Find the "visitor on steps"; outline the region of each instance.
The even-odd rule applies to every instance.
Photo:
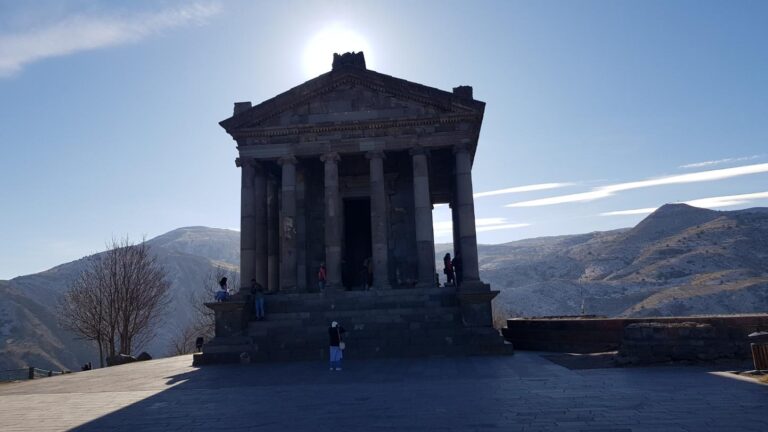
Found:
[[[255,279],[251,279],[251,294],[254,300],[254,308],[256,319],[259,321],[264,320],[265,313],[264,287],[257,283]]]
[[[227,289],[227,277],[222,277],[219,282],[219,290],[215,294],[215,301],[220,302],[227,301],[229,298],[229,293]]]
[[[324,263],[321,263],[320,266],[317,277],[318,277],[318,284],[319,290],[320,292],[324,292],[326,284],[326,268]]]
[[[341,335],[346,331],[334,320],[328,330],[329,334],[329,344],[330,366],[329,370],[342,371],[341,363],[343,356],[342,350],[344,349],[344,343]]]
[[[451,253],[446,253],[443,258],[444,264],[444,273],[447,278],[446,286],[450,286],[455,284],[455,274],[453,264],[451,258]]]

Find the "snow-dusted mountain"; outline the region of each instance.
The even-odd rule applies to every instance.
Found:
[[[713,211],[680,204],[670,204],[660,208],[633,228],[579,235],[529,239],[505,244],[479,247],[482,278],[501,291],[495,303],[498,313],[507,316],[577,315],[583,313],[612,316],[655,316],[768,312],[768,208],[757,208],[735,211]]]

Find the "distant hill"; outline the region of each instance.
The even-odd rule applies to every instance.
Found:
[[[501,291],[494,304],[499,317],[524,316],[577,315],[583,313],[613,316],[650,316],[768,312],[768,208],[759,208],[735,211],[715,211],[674,204],[661,207],[633,228],[584,234],[530,239],[496,245],[479,245],[479,251],[482,279]],[[59,297],[83,266],[81,259],[43,272],[0,282],[0,369],[33,366],[77,369],[83,362],[97,362],[96,350],[57,327],[54,307]],[[172,300],[166,321],[147,349],[154,356],[166,355],[172,333],[191,318],[190,293],[200,287],[205,277],[219,266],[236,271],[239,261],[239,232],[202,227],[179,228],[147,241],[166,268],[172,283]],[[436,256],[441,270],[441,257],[452,245],[436,245]]]
[[[482,278],[501,291],[495,303],[500,314],[515,316],[579,315],[583,307],[584,313],[613,316],[655,316],[768,312],[768,208],[757,208],[734,211],[716,211],[692,207],[684,204],[668,204],[658,209],[633,228],[579,235],[539,238],[498,245],[480,245],[479,250]]]
[[[97,364],[98,356],[92,345],[79,340],[59,327],[55,315],[55,306],[61,295],[84,266],[85,261],[81,259],[61,265],[40,273],[15,278],[9,281],[0,281],[0,340],[0,370],[32,365],[43,368],[57,368],[76,369],[87,360]],[[192,291],[199,288],[208,274],[219,266],[237,272],[239,259],[239,233],[235,231],[202,227],[188,227],[178,229],[152,239],[147,242],[165,268],[171,281],[171,300],[166,320],[149,346],[142,347],[155,357],[167,354],[170,339],[174,331],[189,320],[192,314],[188,299]]]

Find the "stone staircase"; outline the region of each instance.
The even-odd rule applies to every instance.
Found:
[[[379,291],[346,291],[323,294],[311,293],[266,295],[267,318],[263,321],[250,321],[241,334],[225,337],[218,336],[203,347],[203,354],[195,355],[194,364],[238,362],[242,353],[247,353],[251,361],[323,360],[328,358],[328,327],[332,321],[338,321],[345,330],[344,338],[346,345],[345,358],[407,357],[412,356],[501,354],[512,354],[512,348],[495,329],[488,327],[464,327],[454,287]]]

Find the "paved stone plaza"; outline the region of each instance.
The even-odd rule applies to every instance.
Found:
[[[522,352],[510,357],[470,357],[348,361],[343,372],[330,372],[322,362],[191,367],[191,355],[0,386],[0,428],[3,432],[68,430],[103,431],[220,430],[224,431],[299,430],[316,431],[441,430],[671,431],[765,431],[768,426],[768,386],[717,375],[697,367],[662,367],[615,369],[569,370],[554,364],[533,353]]]

